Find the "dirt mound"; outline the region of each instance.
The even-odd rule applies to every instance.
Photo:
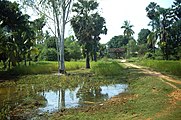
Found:
[[[168,96],[172,98],[172,102],[181,101],[181,90],[177,90],[175,91],[168,95]]]

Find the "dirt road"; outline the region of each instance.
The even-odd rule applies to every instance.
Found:
[[[160,78],[162,78],[162,81],[163,79],[165,83],[171,86],[176,89],[180,89],[173,84],[174,83],[181,85],[179,84],[181,84],[181,80],[177,80],[166,75],[163,75],[162,73],[154,71],[152,71],[142,67],[142,66],[135,65],[131,63],[124,63],[127,67],[131,67],[139,69],[144,73],[152,76],[156,76]]]

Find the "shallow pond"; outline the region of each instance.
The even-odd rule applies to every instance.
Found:
[[[47,91],[40,94],[43,95],[47,101],[46,106],[38,109],[42,112],[52,112],[57,111],[63,108],[69,108],[82,106],[95,104],[96,103],[100,103],[108,99],[121,93],[126,91],[127,87],[127,85],[125,84],[111,84],[113,85],[104,86],[100,86],[100,88],[94,89],[90,89],[86,92],[81,91],[81,87],[78,87],[74,90],[68,90],[70,89],[55,91]]]
[[[1,110],[4,106],[8,105],[12,108],[17,108],[17,106],[28,106],[28,108],[32,108],[29,106],[32,105],[36,106],[36,110],[40,113],[49,112],[49,113],[58,111],[63,108],[69,108],[90,105],[100,103],[127,90],[128,85],[126,84],[122,84],[119,80],[115,81],[114,81],[110,79],[101,78],[97,79],[93,79],[89,76],[66,76],[58,77],[54,75],[34,75],[30,76],[27,76],[19,78],[18,81],[12,81],[0,83],[0,106]]]

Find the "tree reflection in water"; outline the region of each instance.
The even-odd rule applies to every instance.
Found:
[[[107,79],[102,80],[102,79],[97,80],[97,78],[95,79],[90,78],[92,77],[82,76],[62,76],[61,79],[56,76],[46,76],[36,75],[38,76],[33,76],[23,78],[23,79],[18,81],[16,84],[13,82],[8,82],[3,84],[4,87],[0,87],[0,101],[2,101],[0,105],[0,107],[3,107],[3,105],[8,104],[8,105],[16,107],[20,106],[27,105],[34,103],[40,112],[53,112],[58,111],[65,108],[77,107],[104,101],[120,93],[125,91],[125,88],[127,88],[127,84],[120,84],[120,81],[106,80]],[[33,77],[34,81],[33,82],[32,78]]]

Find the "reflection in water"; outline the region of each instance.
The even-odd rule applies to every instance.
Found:
[[[65,89],[67,90],[65,90],[61,89],[57,91],[48,91],[40,94],[43,95],[47,101],[47,103],[45,107],[38,109],[42,112],[54,112],[59,110],[63,108],[68,108],[81,106],[86,105],[88,105],[88,103],[92,103],[101,102],[106,100],[125,91],[128,86],[125,84],[113,84],[115,85],[103,86],[91,88],[87,90],[84,90],[84,87],[78,87],[74,90]]]
[[[76,107],[80,104],[78,104],[79,98],[76,97],[76,94],[79,88],[77,88],[73,91],[68,90],[70,89],[56,91],[54,92],[55,91],[50,91],[44,92],[44,96],[47,101],[46,107],[40,108],[39,109],[40,111],[45,112],[52,112],[57,111],[61,109],[67,107],[65,108]]]
[[[128,86],[125,84],[117,84],[121,81],[117,81],[104,79],[95,80],[88,77],[72,76],[62,76],[60,82],[60,79],[55,76],[44,76],[46,75],[41,76],[37,75],[38,76],[34,76],[26,77],[23,79],[16,82],[8,82],[0,84],[0,109],[1,109],[6,105],[10,106],[12,109],[15,108],[24,109],[21,107],[28,107],[35,106],[35,108],[39,107],[44,105],[44,107],[39,108],[40,113],[43,112],[52,112],[57,111],[64,108],[78,107],[81,106],[90,105],[96,103],[100,103],[116,95],[125,91]]]

